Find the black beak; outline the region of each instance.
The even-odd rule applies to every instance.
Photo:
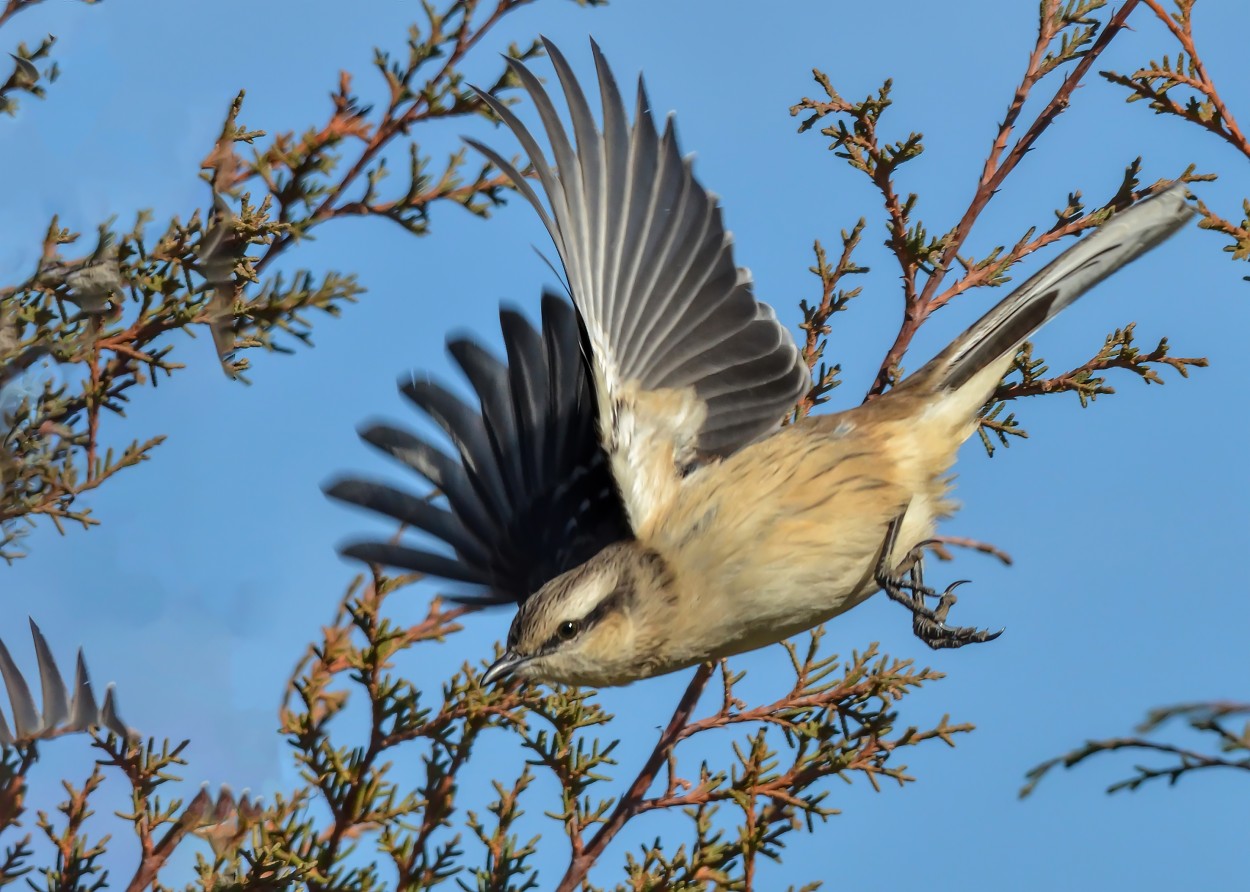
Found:
[[[508,676],[521,665],[529,659],[520,655],[511,650],[506,650],[486,671],[481,680],[483,686],[491,684]]]

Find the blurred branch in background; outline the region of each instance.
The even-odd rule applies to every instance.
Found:
[[[1090,207],[1078,189],[1065,193],[1052,221],[1030,227],[1009,246],[1000,244],[978,259],[963,250],[993,198],[1010,187],[1010,177],[1026,154],[1041,147],[1049,129],[1068,107],[1098,58],[1125,28],[1139,1],[1129,0],[1102,20],[1094,14],[1107,6],[1102,0],[1045,0],[1040,4],[1037,35],[1002,119],[986,149],[986,157],[967,208],[953,225],[939,231],[919,218],[920,196],[900,185],[904,173],[931,174],[916,167],[925,150],[922,134],[911,130],[903,139],[888,135],[883,123],[892,104],[892,80],[859,102],[845,99],[828,75],[816,68],[812,73],[824,96],[819,98],[804,97],[790,108],[791,116],[800,117],[799,134],[820,128],[834,155],[867,180],[880,197],[887,247],[898,268],[902,285],[902,322],[875,374],[864,401],[874,399],[905,377],[902,361],[921,327],[940,309],[966,293],[1010,283],[1012,268],[1036,252],[1051,250],[1106,222],[1111,216],[1177,181],[1210,181],[1214,175],[1195,173],[1194,165],[1146,186],[1140,181],[1141,158],[1130,160],[1118,182],[1101,190],[1106,198]],[[1075,391],[1083,407],[1100,395],[1114,393],[1104,373],[1116,368],[1130,372],[1147,383],[1164,383],[1159,368],[1167,366],[1187,378],[1189,368],[1207,366],[1205,357],[1172,357],[1168,340],[1161,337],[1153,350],[1143,351],[1134,344],[1134,322],[1111,332],[1090,359],[1071,370],[1054,376],[1026,341],[1014,361],[1013,369],[983,408],[978,433],[987,454],[1028,435],[1009,403],[1022,397]],[[853,259],[867,225],[862,217],[850,230],[841,232],[842,251],[834,264],[819,240],[815,243],[816,263],[810,270],[822,281],[820,303],[801,302],[804,356],[813,374],[813,386],[795,408],[795,420],[827,400],[841,367],[825,358],[832,318],[862,293],[860,288],[844,288],[845,277],[868,271]],[[977,543],[977,550],[1001,557],[1003,552],[991,543]],[[1036,93],[1049,88],[1049,98],[1039,105]],[[949,557],[949,551],[938,545],[938,557]],[[1030,120],[1026,107],[1038,109]]]
[[[860,103],[844,100],[825,73],[814,73],[827,99],[804,99],[791,109],[793,115],[806,114],[800,133],[831,117],[822,134],[832,139],[830,148],[873,183],[883,200],[888,246],[898,262],[903,281],[904,321],[879,370],[867,398],[882,392],[902,377],[901,361],[917,330],[933,312],[967,290],[1009,282],[1006,271],[1035,251],[1102,223],[1111,213],[1155,192],[1162,183],[1140,187],[1141,158],[1132,160],[1110,197],[1089,211],[1079,190],[1072,191],[1051,225],[1029,229],[1009,248],[1000,245],[981,260],[960,255],[960,248],[1011,170],[1071,102],[1074,90],[1140,3],[1126,0],[1102,27],[1091,15],[1106,4],[1097,0],[1042,3],[1038,40],[992,144],[967,212],[953,228],[935,237],[914,216],[919,196],[910,192],[905,199],[894,181],[898,170],[924,152],[920,133],[892,143],[879,135],[879,123],[889,104],[890,82]],[[1085,407],[1100,395],[1115,393],[1103,372],[1125,369],[1147,384],[1164,383],[1159,368],[1167,366],[1186,378],[1190,368],[1207,366],[1206,358],[1172,355],[1167,337],[1160,337],[1149,351],[1135,346],[1135,323],[1129,322],[1108,335],[1087,362],[1055,375],[1027,342],[982,416],[981,439],[989,455],[1012,437],[1028,436],[1006,404],[1021,397],[1073,392]],[[1194,33],[1194,0],[1178,0],[1171,10],[1158,0],[1142,0],[1141,4],[1164,28],[1176,49],[1128,75],[1102,70],[1102,77],[1129,90],[1128,102],[1145,101],[1155,113],[1201,127],[1250,159],[1250,145],[1203,61]],[[1139,768],[1136,776],[1109,789],[1135,789],[1146,780],[1164,776],[1173,782],[1185,773],[1204,767],[1250,768],[1250,761],[1200,753],[1138,737],[1096,741],[1031,771],[1025,794],[1055,765],[1070,767],[1098,753],[1122,749],[1150,750],[1175,755],[1177,764],[1163,769]],[[861,271],[849,259],[863,229],[862,220],[850,236],[843,234],[844,253],[837,267],[830,268],[818,242],[816,271],[825,285],[824,315],[803,306],[811,367],[823,356],[824,342],[814,341],[812,323],[822,325],[859,291],[831,294],[844,274]],[[1171,717],[1185,717],[1194,730],[1217,734],[1223,754],[1246,751],[1246,732],[1235,735],[1218,722],[1246,709],[1239,704],[1210,703],[1155,709],[1140,732],[1149,733]],[[1199,200],[1203,227],[1227,238],[1224,249],[1237,261],[1250,261],[1250,199],[1244,199],[1240,224],[1220,215]],[[1052,97],[1027,126],[1019,119],[1028,97],[1041,81],[1066,63],[1073,63]],[[1009,561],[1004,552],[989,543],[944,536],[929,546],[942,558],[947,545],[965,546]],[[835,382],[823,363],[816,384],[798,413],[806,413]],[[1192,165],[1175,177],[1186,182],[1215,180],[1215,174],[1198,174]],[[964,271],[953,284],[942,285],[954,262]],[[1014,132],[1023,125],[1023,134],[1011,142]]]
[[[1163,758],[1163,766],[1133,765],[1134,775],[1109,785],[1106,792],[1132,791],[1151,781],[1165,779],[1170,786],[1185,776],[1203,769],[1224,768],[1250,772],[1250,703],[1223,701],[1180,704],[1152,709],[1142,724],[1137,727],[1138,736],[1086,741],[1085,745],[1057,758],[1046,761],[1028,772],[1026,785],[1019,791],[1022,798],[1032,794],[1042,779],[1056,768],[1070,769],[1095,756],[1123,751],[1130,751],[1136,756],[1151,756]],[[1205,736],[1212,749],[1208,751],[1186,747],[1149,737],[1175,721],[1183,721],[1189,730]],[[1229,723],[1240,720],[1244,723],[1240,730],[1234,730]]]
[[[1071,768],[1094,756],[1121,751],[1170,757],[1161,768],[1135,764],[1133,776],[1109,785],[1108,793],[1136,789],[1150,781],[1165,778],[1170,785],[1199,769],[1222,768],[1250,771],[1250,719],[1239,732],[1228,727],[1231,720],[1250,717],[1250,703],[1227,701],[1208,701],[1154,708],[1137,730],[1141,736],[1092,740],[1060,757],[1046,761],[1030,771],[1020,796],[1031,795],[1038,783],[1056,767]],[[1111,71],[1099,72],[1109,81],[1129,89],[1128,103],[1144,101],[1156,114],[1203,128],[1250,160],[1250,144],[1227,105],[1200,54],[1194,31],[1195,0],[1178,0],[1170,7],[1158,0],[1142,0],[1174,43],[1172,51],[1126,75]],[[1224,249],[1236,261],[1250,261],[1250,199],[1242,199],[1243,222],[1236,225],[1198,201],[1202,227],[1226,237]],[[1177,720],[1212,742],[1216,752],[1193,749],[1149,737]],[[1185,365],[1205,365],[1205,361],[1165,358],[1167,342],[1162,339],[1153,354],[1185,375]],[[1132,325],[1123,330],[1123,344],[1106,343],[1112,354],[1101,353],[1115,363],[1132,342]],[[1101,378],[1088,378],[1076,386],[1083,400],[1105,390],[1081,392],[1081,386],[1101,387]],[[1130,358],[1133,371],[1152,382],[1136,362],[1140,356],[1134,349]],[[1026,375],[1024,382],[1013,386],[1027,388],[1033,386]]]
[[[86,527],[96,522],[79,498],[123,469],[144,462],[164,437],[151,431],[114,450],[105,419],[122,415],[137,385],[155,385],[184,367],[170,334],[207,332],[227,375],[239,378],[249,365],[239,352],[254,348],[290,352],[292,342],[310,343],[313,310],[334,316],[363,292],[354,272],[271,272],[278,258],[321,224],[344,217],[376,216],[394,221],[415,235],[428,235],[434,206],[451,203],[483,217],[501,200],[505,179],[483,164],[469,169],[462,151],[436,164],[413,133],[429,121],[488,113],[463,80],[459,64],[504,17],[534,0],[449,0],[441,7],[427,3],[422,23],[412,26],[400,53],[377,50],[372,64],[390,99],[378,110],[364,105],[351,93],[352,75],[341,72],[326,121],[303,132],[270,135],[239,124],[243,93],[230,104],[220,136],[202,163],[208,187],[205,206],[154,230],[149,214],[140,212],[127,230],[102,222],[89,253],[73,252],[81,236],[50,221],[35,268],[13,284],[0,287],[0,419],[5,436],[0,447],[0,558],[20,557],[15,541],[41,516],[62,529],[67,521]],[[14,72],[0,89],[42,95],[41,82],[53,79],[55,67],[39,72],[52,40],[31,51],[19,46]],[[383,192],[388,172],[386,152],[402,146],[409,158],[403,184],[388,195]],[[537,43],[508,49],[511,56],[525,59],[538,53]],[[33,3],[10,2],[0,17],[0,24]],[[502,61],[492,89],[505,91],[511,84]]]

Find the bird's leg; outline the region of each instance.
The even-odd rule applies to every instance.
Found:
[[[947,626],[946,621],[949,611],[957,599],[953,591],[969,580],[957,580],[940,593],[923,584],[923,543],[911,552],[901,566],[909,565],[904,578],[890,563],[890,556],[896,545],[903,518],[901,514],[890,523],[875,573],[875,580],[892,600],[902,604],[913,613],[913,633],[933,649],[956,648],[969,644],[991,641],[1001,635],[1002,631],[992,632],[971,627]],[[927,607],[925,597],[939,598],[936,608]]]

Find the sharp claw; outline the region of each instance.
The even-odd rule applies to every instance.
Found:
[[[992,633],[971,627],[947,626],[946,620],[951,607],[957,602],[956,589],[970,582],[966,579],[957,580],[948,585],[941,593],[923,584],[922,565],[918,560],[911,568],[909,579],[896,576],[883,565],[879,565],[876,580],[890,598],[902,604],[913,613],[913,633],[933,649],[958,648],[968,644],[989,642],[1002,635],[1002,629]],[[935,608],[927,607],[925,597],[939,598]],[[893,539],[887,541],[886,554]]]

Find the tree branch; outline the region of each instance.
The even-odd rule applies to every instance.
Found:
[[[628,790],[618,801],[610,816],[581,851],[576,853],[557,887],[557,892],[573,892],[585,879],[590,869],[611,841],[630,819],[644,809],[645,795],[665,764],[673,748],[683,736],[683,732],[714,670],[714,664],[704,663],[696,669],[668,723]]]
[[[1080,58],[1048,102],[1003,158],[1004,152],[1022,109],[1033,87],[1047,72],[1043,65],[1045,48],[1056,33],[1047,27],[1062,4],[1057,0],[1050,0],[1050,15],[1044,17],[1035,46],[1026,69],[992,145],[972,200],[947,241],[932,274],[909,308],[899,332],[882,361],[877,375],[866,396],[868,400],[882,393],[890,385],[893,375],[920,326],[934,310],[942,306],[962,290],[958,286],[938,295],[938,290],[980,215],[1008,176],[1057,117],[1068,107],[1073,93],[1096,60],[1124,27],[1140,0],[1128,0],[1110,19],[1093,44]]]

